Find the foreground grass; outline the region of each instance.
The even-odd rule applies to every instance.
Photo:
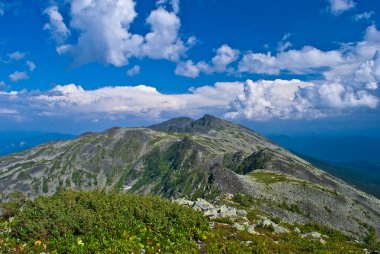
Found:
[[[13,202],[1,204],[3,220],[0,226],[0,253],[132,253],[136,254],[145,253],[272,253],[364,253],[365,244],[355,243],[337,231],[323,227],[307,225],[296,225],[304,232],[316,230],[328,236],[323,243],[316,239],[302,238],[298,235],[293,233],[278,235],[265,228],[257,229],[258,234],[252,234],[245,231],[238,231],[231,226],[221,221],[213,228],[209,228],[209,221],[200,213],[160,198],[94,191],[86,192],[63,191],[50,197],[40,197],[30,202],[20,195],[16,196]]]
[[[1,253],[39,253],[43,251],[47,253],[152,253],[193,253],[197,251],[196,241],[205,237],[209,230],[208,222],[201,214],[157,197],[147,197],[94,191],[86,192],[65,191],[50,197],[40,197],[33,201],[27,201],[22,210],[10,211],[15,214],[12,223],[3,225],[3,232],[0,236]]]
[[[363,249],[364,245],[354,243],[331,237],[327,238],[325,244],[316,239],[302,238],[298,235],[294,234],[274,234],[268,229],[260,229],[260,235],[251,234],[245,231],[237,231],[226,225],[219,225],[212,230],[210,238],[206,239],[205,244],[204,253],[221,253],[225,254],[234,253],[238,254],[251,253],[317,253],[323,253],[327,254],[332,253],[339,253],[343,254],[350,253],[364,253]]]

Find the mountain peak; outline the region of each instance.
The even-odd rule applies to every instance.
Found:
[[[206,114],[197,120],[187,117],[179,117],[168,120],[161,123],[149,126],[148,128],[155,130],[161,131],[172,132],[204,132],[209,130],[213,128],[222,127],[224,120],[209,114]]]
[[[223,121],[222,119],[209,114],[205,114],[204,116],[197,120],[198,121],[205,121],[209,123],[215,122],[219,122]]]
[[[173,118],[169,120],[165,121],[161,123],[152,125],[147,128],[149,128],[158,131],[176,132],[180,132],[184,130],[183,129],[189,126],[194,121],[192,118],[186,117],[176,117],[178,118]]]

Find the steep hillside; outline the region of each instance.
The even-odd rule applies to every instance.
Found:
[[[52,194],[61,189],[103,189],[146,194],[157,194],[163,197],[172,198],[184,197],[190,199],[201,197],[210,200],[218,200],[223,193],[244,194],[253,197],[252,207],[282,219],[290,223],[302,223],[315,222],[340,230],[353,237],[359,238],[365,235],[372,224],[380,233],[380,200],[355,189],[345,183],[314,167],[309,163],[275,144],[266,138],[244,127],[209,115],[196,120],[185,118],[177,118],[146,128],[113,128],[101,133],[88,133],[72,140],[53,142],[16,154],[0,157],[0,189],[4,199],[13,191],[20,191],[32,197],[42,194]]]

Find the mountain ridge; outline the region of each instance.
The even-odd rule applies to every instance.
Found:
[[[158,195],[168,198],[195,198],[200,197],[215,201],[220,195],[240,193],[253,196],[257,201],[256,208],[282,218],[291,223],[300,223],[317,222],[341,230],[347,234],[355,237],[364,236],[368,225],[373,225],[380,232],[380,201],[374,197],[358,190],[321,170],[257,133],[237,124],[220,119],[210,115],[206,115],[200,119],[178,118],[145,128],[112,128],[100,133],[88,133],[71,140],[48,143],[20,153],[0,157],[0,190],[5,197],[16,189],[32,197],[40,195],[50,195],[61,189],[103,189],[137,193]]]

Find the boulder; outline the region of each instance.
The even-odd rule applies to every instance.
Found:
[[[218,218],[220,217],[219,210],[218,208],[215,208],[211,209],[204,211],[204,214],[205,216],[213,219]]]
[[[301,237],[304,238],[312,238],[316,239],[321,238],[322,234],[321,236],[321,233],[317,232],[307,232],[309,233],[302,234]]]
[[[187,200],[183,198],[180,198],[173,201],[179,204],[179,205],[191,207],[194,205],[194,202],[189,200]]]
[[[240,231],[242,231],[246,229],[245,225],[239,223],[235,223],[234,222],[233,227]]]
[[[292,231],[296,234],[300,234],[301,232],[299,228],[297,227]]]
[[[211,209],[215,208],[214,207],[214,205],[213,205],[207,201],[203,199],[198,198],[197,201],[194,202],[193,208],[197,210],[197,208],[200,208],[200,210],[205,211]]]
[[[273,222],[267,218],[265,217],[263,217],[259,224],[260,225],[264,227],[273,227],[274,231],[273,232],[277,234],[280,234],[289,233],[289,230]]]
[[[247,232],[252,234],[255,233],[255,229],[253,225],[249,225],[247,228]]]
[[[274,233],[279,234],[284,234],[289,233],[289,230],[283,227],[276,224],[274,226]]]
[[[240,216],[237,216],[237,209],[232,207],[227,207],[229,206],[222,205],[220,208],[220,217],[225,217],[234,219],[232,218],[237,218]]]
[[[237,213],[238,216],[242,217],[246,217],[247,216],[247,212],[244,210],[238,210]]]

